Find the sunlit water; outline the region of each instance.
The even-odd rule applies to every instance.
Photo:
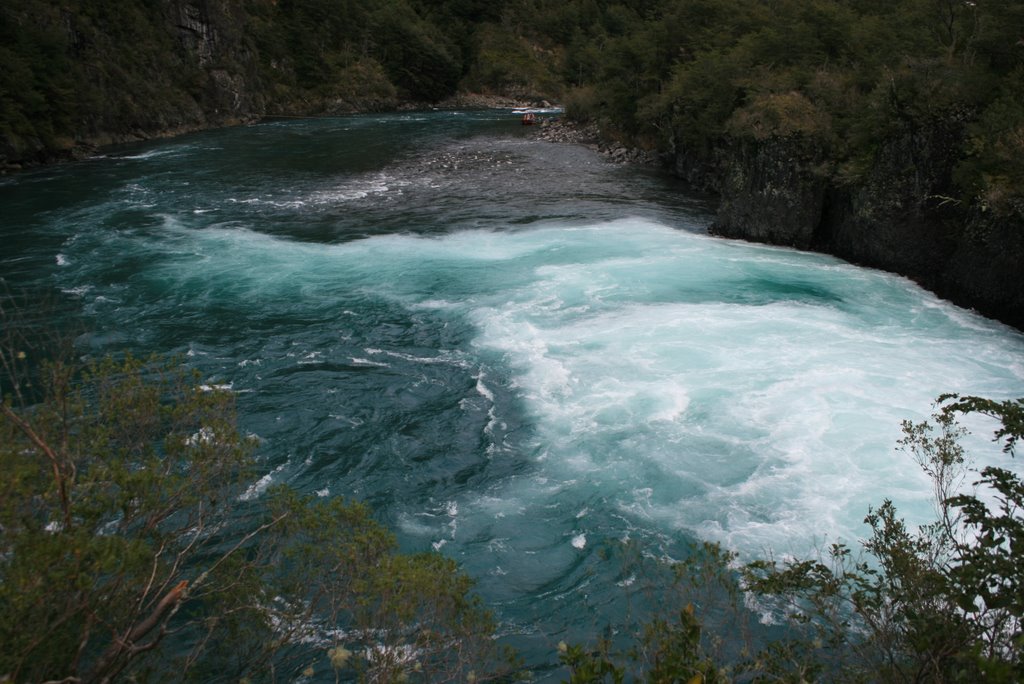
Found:
[[[711,204],[652,171],[612,165],[588,149],[540,142],[508,112],[407,114],[268,123],[113,150],[95,159],[0,180],[2,272],[11,287],[55,288],[88,320],[83,350],[181,353],[213,383],[237,392],[243,428],[260,436],[260,478],[247,494],[254,498],[271,483],[289,483],[307,492],[366,500],[409,550],[435,549],[460,561],[532,665],[550,664],[558,640],[582,640],[623,621],[633,577],[605,558],[609,542],[630,538],[653,556],[679,556],[694,539],[718,540],[748,558],[767,552],[805,554],[833,541],[863,538],[866,508],[890,496],[912,523],[931,514],[928,483],[908,456],[895,450],[902,418],[923,419],[937,394],[952,391],[1004,398],[1024,395],[1024,336],[938,299],[901,278],[816,255],[708,237]]]

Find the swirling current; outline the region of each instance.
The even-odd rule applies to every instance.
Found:
[[[306,492],[366,500],[409,551],[434,549],[455,559],[477,580],[477,592],[494,608],[503,633],[538,668],[550,663],[556,642],[582,640],[625,621],[633,578],[608,560],[607,544],[629,538],[651,556],[679,557],[694,540],[718,541],[749,559],[763,553],[805,554],[827,542],[863,538],[866,509],[889,496],[912,523],[931,515],[929,482],[895,447],[902,420],[926,418],[937,394],[955,392],[1005,398],[1024,395],[1024,335],[936,298],[905,279],[818,255],[709,237],[712,203],[656,171],[613,164],[585,147],[542,142],[507,111],[428,112],[269,122],[111,149],[90,159],[0,179],[0,273],[10,288],[54,289],[88,324],[79,344],[86,352],[181,353],[207,380],[236,392],[242,427],[260,438],[259,471],[247,495],[256,498],[270,483],[287,482]],[[971,444],[982,459],[999,457],[982,432]]]

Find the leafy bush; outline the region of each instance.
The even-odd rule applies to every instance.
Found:
[[[302,497],[284,487],[260,497],[248,489],[254,478],[253,440],[237,430],[232,393],[203,386],[196,374],[173,362],[104,359],[81,367],[63,357],[35,358],[41,351],[21,334],[31,330],[4,318],[0,360],[0,471],[5,475],[0,505],[0,680],[8,681],[217,678],[290,678],[318,671],[382,681],[488,677],[511,670],[511,658],[494,644],[489,614],[470,593],[471,583],[452,562],[433,554],[399,555],[394,539],[363,506],[341,500]]]
[[[741,137],[747,136],[761,140],[773,137],[805,136],[826,142],[831,133],[830,117],[799,92],[791,91],[787,93],[759,95],[748,104],[734,112],[727,123],[727,128],[731,134]]]
[[[553,57],[521,36],[517,35],[506,27],[496,24],[484,24],[477,29],[477,40],[478,46],[472,66],[463,82],[464,86],[471,90],[496,92],[547,93],[555,92],[558,88]]]

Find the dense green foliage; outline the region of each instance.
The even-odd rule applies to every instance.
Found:
[[[566,45],[563,76],[577,91],[567,97],[575,116],[598,119],[635,140],[669,149],[684,147],[699,153],[721,145],[726,138],[804,137],[830,164],[823,170],[841,182],[858,179],[870,166],[878,147],[893,134],[939,126],[968,129],[959,142],[956,179],[961,201],[980,201],[991,208],[1020,213],[1024,210],[1024,48],[1024,5],[1014,0],[911,0],[894,4],[869,0],[649,0],[640,4],[576,0],[554,8],[536,1],[537,26],[549,26],[547,40]],[[573,34],[558,29],[560,18],[575,17]]]
[[[494,643],[489,615],[470,594],[471,583],[451,561],[434,554],[399,555],[392,535],[375,521],[365,507],[337,498],[306,498],[283,487],[263,494],[254,489],[253,439],[239,434],[231,393],[203,386],[195,375],[172,363],[104,360],[81,367],[58,356],[37,359],[44,352],[21,334],[27,330],[4,319],[0,349],[0,464],[4,492],[0,506],[0,681],[222,680],[291,681],[302,673],[376,681],[465,679],[471,672],[481,680],[510,670],[510,660]]]

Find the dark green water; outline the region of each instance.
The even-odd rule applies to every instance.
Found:
[[[364,499],[395,532],[406,550],[435,549],[460,561],[498,614],[503,634],[538,668],[554,661],[554,644],[591,638],[605,626],[623,627],[642,604],[642,580],[606,557],[611,542],[629,538],[651,557],[679,557],[694,538],[720,541],[749,557],[764,551],[805,553],[821,542],[860,537],[866,506],[892,496],[913,522],[930,515],[928,482],[894,448],[901,418],[922,418],[939,392],[956,391],[1003,397],[1024,395],[1024,338],[1018,333],[936,299],[903,279],[846,265],[834,259],[708,237],[709,205],[658,173],[610,164],[586,148],[542,143],[509,112],[431,113],[263,123],[112,150],[100,158],[0,179],[0,274],[15,288],[53,289],[88,322],[82,350],[182,353],[211,383],[237,392],[243,427],[261,437],[259,479],[248,494],[256,498],[270,482],[287,482],[307,492]]]

